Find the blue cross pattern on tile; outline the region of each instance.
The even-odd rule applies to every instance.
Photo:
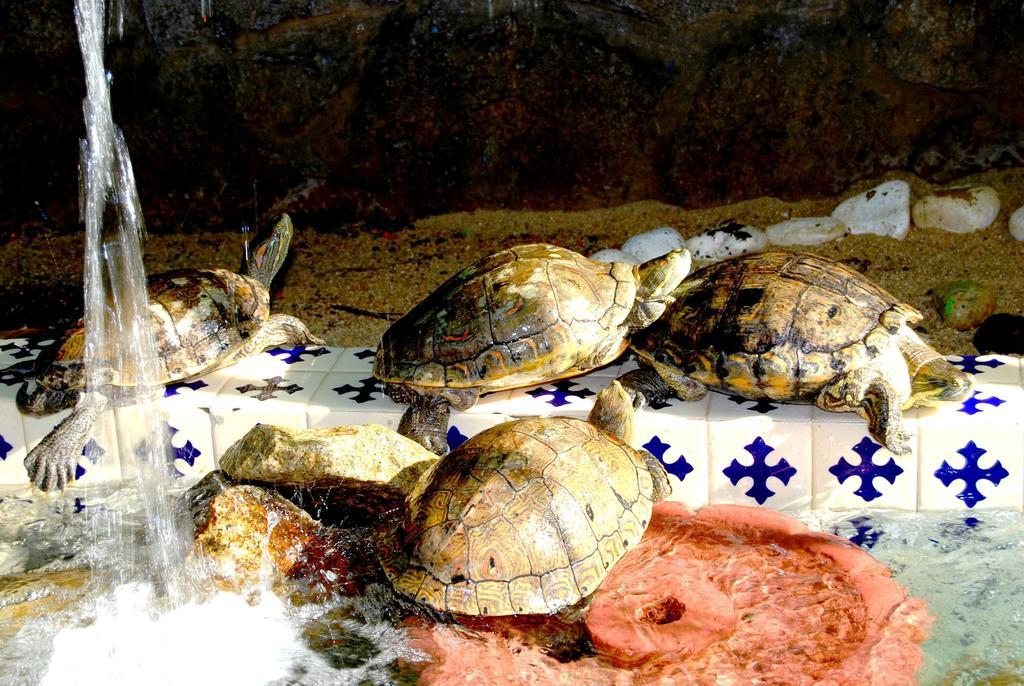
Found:
[[[181,390],[187,388],[196,391],[209,385],[201,379],[197,379],[193,381],[183,382],[178,382],[169,384],[165,387],[164,396],[167,397],[178,395]]]
[[[254,397],[262,402],[271,399],[276,398],[275,394],[279,391],[284,391],[290,395],[303,389],[304,388],[293,383],[287,384],[282,384],[286,380],[280,376],[276,376],[268,379],[263,379],[264,385],[260,386],[255,384],[247,384],[235,388],[240,392],[246,394],[259,390],[259,393]]]
[[[945,459],[940,467],[934,474],[947,488],[956,480],[963,480],[965,487],[956,497],[964,502],[968,508],[972,508],[979,502],[985,499],[978,489],[977,484],[984,479],[996,486],[1005,478],[1010,475],[998,459],[989,469],[982,469],[978,467],[979,458],[988,451],[976,445],[974,441],[969,441],[965,446],[957,451],[965,460],[964,468],[954,469]]]
[[[762,398],[755,401],[736,395],[727,395],[729,400],[743,407],[745,403],[754,403],[750,406],[744,408],[761,414],[766,414],[772,411],[779,409],[779,405],[765,398]]]
[[[288,348],[278,347],[264,351],[270,355],[282,360],[287,364],[291,365],[302,361],[304,355],[308,355],[314,357],[325,355],[330,353],[329,349],[325,347],[319,347],[309,348],[305,346],[299,346],[292,348]]]
[[[960,356],[960,360],[954,359],[949,359],[950,363],[958,367],[964,372],[972,374],[977,374],[982,371],[978,368],[984,366],[993,369],[1006,364],[998,359],[993,359],[982,361],[978,361],[978,356],[970,355]]]
[[[596,395],[595,391],[582,387],[575,389],[572,386],[579,386],[576,382],[570,379],[563,379],[551,384],[537,387],[526,392],[527,395],[539,399],[547,395],[551,396],[551,400],[545,400],[545,402],[555,407],[561,407],[570,404],[569,398],[584,398]]]
[[[985,399],[980,398],[980,391],[974,391],[972,397],[963,402],[958,411],[972,416],[981,412],[985,409],[983,405],[989,405],[993,407],[997,407],[1007,401],[993,395]]]
[[[172,425],[168,423],[167,426],[169,430],[169,439],[172,443],[171,447],[174,454],[174,461],[181,460],[191,467],[195,467],[195,460],[203,454],[190,441],[186,439],[185,443],[181,448],[173,446],[173,439],[180,430]],[[175,472],[180,476],[185,476],[185,473],[180,470],[175,463]]]
[[[882,495],[874,486],[873,482],[875,478],[882,478],[895,485],[896,478],[905,471],[895,463],[895,459],[891,457],[885,465],[878,465],[873,462],[873,456],[882,446],[866,436],[851,449],[860,457],[860,463],[856,465],[848,463],[845,457],[840,457],[839,462],[827,470],[835,476],[841,485],[850,477],[860,477],[861,485],[853,492],[868,503]]]
[[[728,477],[734,486],[744,477],[750,477],[753,481],[753,486],[744,493],[755,500],[759,505],[763,505],[765,501],[776,493],[767,487],[768,479],[774,477],[786,485],[797,472],[783,456],[774,466],[769,466],[766,461],[766,457],[776,449],[764,441],[759,435],[752,443],[743,448],[753,457],[753,465],[742,465],[736,458],[723,470],[723,474]]]
[[[868,516],[857,516],[846,521],[855,528],[855,533],[847,538],[854,544],[866,549],[871,549],[882,535],[882,531],[875,528]],[[842,535],[838,526],[832,532],[838,535]]]
[[[349,393],[356,393],[349,399],[359,404],[372,401],[380,391],[377,379],[374,377],[360,379],[358,386],[347,384],[331,389],[336,393],[343,396]]]
[[[468,436],[462,433],[457,426],[453,425],[448,428],[446,436],[447,443],[450,451],[454,450],[463,444],[468,438]]]
[[[365,360],[369,358],[374,358],[376,353],[374,349],[364,349],[354,353],[355,357],[361,360]]]
[[[87,458],[92,465],[96,465],[106,451],[91,437],[84,447],[81,454]],[[80,479],[88,470],[80,464],[76,465],[75,480]]]
[[[686,475],[694,471],[694,467],[688,463],[683,454],[681,453],[676,461],[668,464],[664,458],[665,454],[672,446],[661,440],[659,436],[655,435],[642,447],[656,457],[664,466],[667,472],[677,477],[681,481],[685,479]]]
[[[44,348],[55,341],[51,338],[34,340],[30,339],[24,345],[12,342],[8,342],[0,346],[0,351],[9,352],[12,358],[21,360],[22,359],[34,357]]]
[[[6,441],[2,435],[0,435],[0,460],[5,461],[13,447],[11,444]]]
[[[20,362],[0,370],[0,382],[8,386],[13,386],[18,385],[24,382],[28,376],[31,370],[29,363]]]

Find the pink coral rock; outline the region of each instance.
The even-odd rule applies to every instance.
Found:
[[[619,562],[597,592],[585,621],[599,653],[614,663],[635,669],[635,683],[729,683],[861,685],[910,683],[923,658],[917,645],[926,638],[931,621],[923,601],[912,599],[869,554],[842,538],[812,531],[792,517],[768,509],[737,506],[711,506],[695,514],[676,502],[657,504],[645,539]]]

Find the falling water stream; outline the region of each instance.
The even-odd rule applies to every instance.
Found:
[[[10,501],[0,520],[5,539],[16,541],[14,569],[89,569],[88,597],[70,612],[45,614],[25,625],[0,651],[0,682],[13,684],[182,683],[381,683],[398,654],[383,647],[356,665],[339,668],[309,648],[302,630],[325,612],[337,612],[338,606],[307,605],[299,610],[268,592],[246,597],[214,590],[200,566],[186,557],[192,534],[186,510],[172,494],[172,457],[166,421],[156,403],[164,391],[149,314],[142,247],[145,231],[126,140],[111,117],[110,76],[104,69],[104,39],[119,36],[124,14],[119,0],[108,8],[104,0],[75,0],[75,17],[83,60],[87,93],[83,103],[86,137],[81,143],[80,205],[85,231],[85,340],[86,392],[81,401],[115,408],[122,483],[88,487],[85,496],[54,501],[36,498]],[[348,627],[355,633],[371,631],[368,644],[388,644],[376,632],[393,628],[372,618],[378,608],[365,606],[351,612],[363,618]],[[112,369],[128,389],[108,398]],[[392,639],[396,651],[403,643]]]
[[[162,393],[160,369],[151,327],[141,243],[145,231],[126,141],[112,118],[108,77],[104,67],[104,0],[76,0],[75,15],[84,66],[87,95],[83,103],[86,137],[81,144],[80,179],[81,216],[85,226],[85,345],[86,395],[82,402],[105,402],[103,396],[111,369],[125,377],[129,420],[120,422],[118,437],[122,476],[134,476],[154,545],[147,546],[150,560],[140,569],[131,550],[124,550],[107,566],[118,582],[147,578],[175,607],[185,601],[187,592],[182,575],[173,573],[183,558],[188,535],[173,512],[167,492],[168,466],[173,462],[165,426],[155,403]],[[119,25],[124,10],[116,3],[109,16]],[[96,526],[93,530],[116,532],[121,528],[114,526]],[[117,545],[130,545],[132,541],[118,540]]]

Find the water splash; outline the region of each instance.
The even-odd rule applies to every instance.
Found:
[[[184,556],[186,539],[167,493],[168,476],[173,460],[162,419],[155,403],[162,391],[160,367],[152,334],[141,243],[146,233],[127,144],[113,120],[110,101],[110,75],[104,70],[105,0],[75,0],[75,17],[84,66],[87,93],[83,106],[87,137],[81,143],[80,174],[81,217],[86,227],[85,256],[85,346],[86,392],[81,402],[108,406],[109,383],[116,372],[120,384],[129,390],[117,401],[129,403],[118,435],[122,476],[135,476],[144,512],[152,526],[148,535],[160,544],[147,547],[153,553],[147,564],[140,564],[130,549],[93,561],[120,582],[147,577],[179,605],[184,599],[183,577],[171,571]],[[116,516],[98,514],[93,529],[97,537],[115,534],[114,547],[131,548],[132,539],[116,535],[121,528]],[[119,21],[124,11],[118,6],[111,15]],[[96,548],[109,551],[109,545]]]

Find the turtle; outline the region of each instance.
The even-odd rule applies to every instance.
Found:
[[[665,468],[651,453],[629,447],[633,409],[631,400],[619,383],[614,380],[598,397],[588,420],[565,417],[532,417],[505,422],[479,433],[427,468],[407,496],[403,516],[378,530],[377,552],[385,575],[398,593],[437,611],[461,615],[490,616],[560,613],[592,595],[617,561],[641,539],[650,520],[653,503],[668,497],[671,488]]]
[[[923,318],[919,312],[843,264],[817,255],[787,251],[770,251],[727,259],[693,272],[673,293],[675,301],[658,322],[630,342],[641,366],[619,378],[638,406],[672,396],[687,400],[701,399],[709,389],[748,398],[815,404],[824,411],[854,411],[866,419],[871,436],[896,455],[908,454],[910,447],[902,422],[902,411],[912,406],[963,400],[971,394],[972,379],[922,340],[910,326]]]
[[[394,401],[407,404],[398,431],[439,454],[447,452],[446,431],[451,406],[463,411],[474,405],[482,393],[531,385],[584,373],[613,361],[628,347],[628,336],[655,321],[671,301],[670,294],[690,270],[690,254],[683,248],[639,265],[591,260],[571,250],[547,244],[527,244],[499,251],[459,271],[385,331],[376,352],[373,373]]]
[[[270,283],[284,262],[294,229],[288,214],[280,216],[274,224],[269,237],[258,246],[249,261],[246,275],[222,269],[180,269],[152,275],[147,282],[151,324],[160,364],[159,373],[164,384],[196,377],[268,348],[283,345],[323,345],[323,341],[312,334],[296,316],[270,313]],[[17,406],[25,414],[46,415],[77,405],[76,410],[53,429],[24,459],[31,481],[44,490],[61,489],[73,479],[78,457],[104,402],[79,402],[86,381],[83,357],[85,330],[81,321],[63,334],[56,345],[37,359],[34,372],[17,393]],[[133,385],[132,371],[111,366],[100,371],[106,383],[102,394],[117,399],[119,389]]]

